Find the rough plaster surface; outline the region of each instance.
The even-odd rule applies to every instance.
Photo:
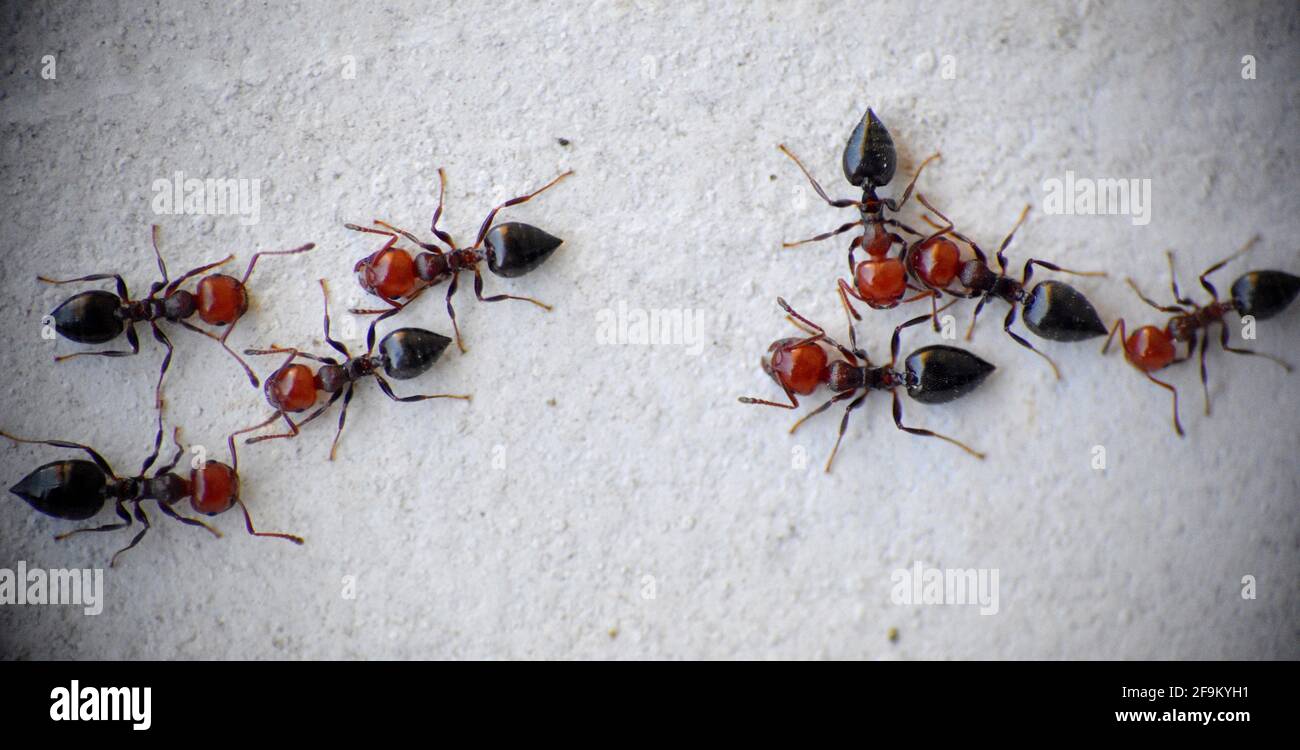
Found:
[[[244,494],[262,528],[302,532],[306,547],[247,537],[234,513],[215,519],[223,540],[155,516],[155,531],[106,575],[105,612],[88,618],[72,607],[0,606],[0,653],[9,658],[712,657],[943,658],[1296,658],[1300,379],[1266,362],[1210,351],[1213,416],[1206,418],[1193,365],[1169,373],[1182,392],[1186,440],[1170,430],[1167,397],[1099,344],[1044,344],[1066,373],[1064,382],[1000,332],[1001,303],[983,316],[971,349],[1000,367],[980,391],[945,408],[906,403],[909,421],[966,439],[990,454],[982,464],[939,442],[899,434],[879,393],[854,416],[833,474],[819,472],[839,417],[828,415],[787,436],[794,414],[737,405],[737,395],[779,395],[756,365],[768,342],[791,331],[773,302],[778,294],[840,333],[843,325],[834,290],[847,240],[783,252],[780,242],[832,228],[850,217],[818,203],[775,144],[787,142],[837,194],[851,194],[837,172],[840,148],[856,117],[871,105],[894,133],[904,177],[929,152],[943,150],[921,187],[970,234],[995,245],[1026,201],[1036,207],[1009,253],[1113,272],[1110,280],[1077,280],[1107,320],[1158,321],[1122,284],[1130,273],[1162,301],[1168,292],[1163,249],[1178,247],[1183,286],[1199,296],[1193,274],[1261,233],[1254,255],[1222,272],[1220,289],[1248,267],[1298,270],[1296,197],[1300,13],[1294,4],[995,3],[888,6],[872,3],[704,4],[647,2],[537,3],[41,5],[5,8],[0,108],[4,262],[0,269],[3,429],[91,442],[127,472],[140,463],[153,432],[148,397],[162,349],[145,333],[142,357],[51,362],[77,346],[40,338],[41,318],[65,296],[33,277],[120,270],[136,292],[156,279],[147,226],[157,221],[173,272],[222,256],[317,242],[313,255],[264,261],[252,285],[257,304],[231,340],[238,349],[272,342],[321,350],[319,276],[331,280],[336,318],[360,296],[349,269],[374,243],[341,227],[380,216],[418,230],[427,227],[439,165],[451,178],[444,227],[468,239],[492,203],[574,168],[574,178],[507,216],[538,224],[567,241],[546,266],[521,280],[486,279],[491,291],[535,295],[556,307],[475,303],[466,284],[458,307],[470,350],[398,390],[472,392],[474,401],[395,405],[370,386],[354,399],[338,460],[325,461],[334,419],[314,423],[298,438],[243,449]],[[226,433],[264,418],[268,406],[213,343],[176,328],[167,418],[220,457]],[[52,541],[69,527],[8,496],[0,505],[0,566],[102,567],[127,534]],[[1044,216],[1042,182],[1069,169],[1081,176],[1151,178],[1155,208],[1147,227],[1116,216]],[[191,176],[261,179],[261,223],[245,227],[233,216],[155,216],[151,184],[180,170]],[[891,572],[919,560],[932,567],[998,569],[1000,610],[891,604]],[[704,348],[598,344],[600,310],[697,310],[705,320]],[[1254,347],[1300,361],[1300,309],[1260,325]],[[0,445],[0,478],[8,485],[61,450]],[[869,314],[858,331],[874,358],[886,357],[889,331],[915,308]],[[423,299],[398,321],[450,332],[440,299]],[[44,54],[57,55],[57,80],[40,78]],[[1242,80],[1242,56],[1257,57],[1257,79]],[[1244,575],[1256,577],[1258,598],[1241,599]],[[1108,451],[1105,471],[1090,468],[1096,444]],[[937,340],[919,329],[904,350]],[[344,577],[355,576],[356,598],[342,597]]]

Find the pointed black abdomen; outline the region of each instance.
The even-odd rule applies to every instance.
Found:
[[[490,270],[496,275],[504,277],[517,277],[525,274],[542,264],[559,246],[563,241],[534,226],[517,222],[510,222],[492,227],[485,238],[486,254]]]
[[[52,312],[57,333],[77,343],[95,344],[107,343],[122,333],[125,326],[118,314],[121,304],[120,298],[115,294],[100,289],[77,294],[67,300]]]
[[[849,137],[843,153],[843,169],[846,179],[855,186],[863,186],[864,182],[874,188],[888,184],[894,175],[896,166],[896,150],[892,138],[882,122],[877,118],[872,110],[868,109]]]
[[[1300,277],[1279,271],[1264,270],[1247,272],[1235,281],[1231,290],[1234,305],[1241,315],[1251,315],[1258,319],[1267,319],[1281,312],[1291,304],[1300,293]]]
[[[440,357],[443,352],[451,342],[450,338],[427,330],[415,328],[401,328],[390,332],[380,341],[379,350],[385,373],[395,379],[404,380],[416,377],[427,371]]]
[[[10,492],[23,499],[39,512],[55,517],[70,520],[81,520],[94,516],[103,507],[106,477],[96,464],[83,460],[65,460],[45,464],[29,474],[17,484],[10,488]]]
[[[963,349],[944,345],[932,345],[916,350],[904,362],[909,381],[908,392],[913,399],[925,403],[944,403],[960,397],[975,389],[996,368],[992,364]]]
[[[1080,341],[1106,334],[1107,330],[1093,306],[1084,295],[1067,284],[1056,281],[1044,281],[1034,287],[1023,306],[1023,318],[1026,325],[1033,333],[1045,339],[1068,342]]]

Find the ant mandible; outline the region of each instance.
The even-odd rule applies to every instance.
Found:
[[[288,426],[288,432],[257,436],[246,440],[249,444],[271,439],[296,437],[302,426],[320,416],[342,396],[343,402],[336,433],[330,448],[329,460],[334,459],[356,383],[364,377],[374,377],[383,393],[396,402],[412,402],[442,398],[470,400],[472,396],[447,394],[397,396],[380,370],[392,378],[402,380],[413,378],[427,371],[439,358],[452,340],[442,335],[419,328],[402,328],[391,331],[379,343],[379,354],[374,356],[377,317],[368,328],[365,354],[353,358],[345,345],[331,337],[328,291],[325,280],[321,279],[320,284],[324,298],[324,336],[327,343],[345,358],[342,362],[334,358],[306,353],[293,348],[246,349],[246,355],[287,354],[285,361],[266,381],[264,388],[267,401],[276,410],[268,419],[256,425],[236,431],[235,435],[255,431],[283,418]],[[329,400],[300,422],[295,423],[289,414],[308,410],[317,403],[317,391],[331,393]],[[309,366],[293,361],[299,357],[321,363],[314,373]]]
[[[88,355],[113,357],[130,356],[140,353],[139,339],[135,330],[136,323],[149,323],[155,339],[165,346],[166,353],[162,361],[155,395],[160,406],[163,379],[170,365],[174,347],[157,321],[168,320],[215,340],[241,365],[254,388],[260,383],[249,366],[225,343],[237,322],[248,309],[249,297],[246,284],[261,256],[298,254],[314,249],[314,242],[287,251],[264,251],[254,254],[241,280],[225,274],[211,274],[200,280],[195,293],[178,288],[186,281],[232,260],[233,254],[219,261],[195,268],[171,282],[159,248],[160,226],[152,225],[152,243],[162,280],[152,283],[148,296],[142,300],[132,300],[121,274],[95,274],[61,281],[38,275],[38,280],[53,285],[108,279],[116,281],[116,294],[105,290],[93,290],[80,293],[66,300],[51,313],[57,333],[77,343],[105,344],[125,332],[130,350],[85,351],[55,357],[56,362]],[[209,325],[229,327],[220,336],[198,327],[187,320],[196,313]]]
[[[902,405],[897,388],[903,387],[914,400],[930,404],[945,403],[971,392],[995,369],[994,365],[965,350],[944,345],[931,345],[916,350],[905,359],[903,372],[896,369],[902,330],[931,320],[931,315],[916,317],[896,327],[891,340],[891,358],[887,365],[875,368],[863,350],[858,347],[854,327],[849,325],[851,348],[846,348],[828,336],[824,329],[793,310],[783,298],[776,301],[795,324],[810,334],[803,338],[785,338],[772,343],[762,362],[763,369],[785,392],[790,404],[749,397],[739,397],[740,403],[794,409],[799,407],[797,395],[811,395],[820,385],[828,385],[835,395],[797,421],[790,429],[791,435],[808,419],[821,413],[834,404],[850,399],[841,422],[836,442],[824,468],[828,472],[837,452],[851,413],[862,404],[871,390],[886,390],[892,392],[893,418],[898,429],[915,435],[935,437],[953,444],[979,459],[986,456],[958,440],[929,430],[907,426],[902,423]],[[831,346],[843,357],[831,363],[821,341]]]
[[[1220,302],[1216,288],[1207,278],[1228,263],[1249,251],[1260,238],[1256,235],[1234,254],[1210,266],[1199,277],[1200,284],[1212,296],[1210,304],[1200,305],[1181,294],[1177,281],[1172,250],[1166,252],[1174,305],[1160,305],[1144,295],[1131,277],[1125,280],[1141,300],[1156,309],[1172,315],[1163,328],[1150,325],[1140,327],[1128,336],[1124,319],[1120,318],[1112,328],[1102,349],[1105,355],[1117,331],[1122,342],[1126,359],[1152,382],[1172,393],[1173,422],[1176,433],[1181,437],[1185,434],[1179,419],[1177,390],[1172,384],[1155,378],[1152,373],[1191,358],[1199,343],[1200,376],[1203,387],[1206,416],[1211,412],[1206,359],[1210,338],[1210,328],[1217,324],[1220,328],[1219,342],[1224,351],[1245,355],[1261,356],[1280,365],[1288,372],[1294,370],[1290,364],[1271,355],[1229,345],[1229,334],[1226,317],[1231,311],[1265,320],[1283,311],[1300,293],[1300,278],[1284,272],[1267,270],[1246,272],[1233,283],[1229,300]],[[1177,356],[1177,343],[1186,344],[1186,353],[1181,357]]]
[[[1022,307],[1024,324],[1037,336],[1054,341],[1075,342],[1106,334],[1107,330],[1093,306],[1084,295],[1068,284],[1053,280],[1043,281],[1027,290],[1035,266],[1062,273],[1092,277],[1106,277],[1106,272],[1084,272],[1067,269],[1053,263],[1033,258],[1026,260],[1020,280],[1016,280],[1007,273],[1008,263],[1004,252],[1025,220],[1031,207],[1026,205],[1015,223],[999,246],[996,255],[999,271],[990,268],[986,254],[973,240],[954,229],[952,222],[921,194],[917,200],[946,223],[941,227],[973,250],[975,257],[961,262],[956,278],[966,291],[962,292],[942,289],[953,296],[978,299],[965,340],[971,340],[977,319],[987,302],[992,299],[1001,299],[1010,305],[1002,327],[1013,340],[1047,360],[1057,380],[1062,376],[1053,359],[1010,329],[1017,317],[1017,306]],[[938,283],[946,276],[949,283],[953,277],[945,275],[930,277],[930,282]]]
[[[86,520],[98,514],[106,502],[111,502],[120,521],[100,526],[77,529],[55,536],[59,541],[80,533],[112,531],[128,527],[136,520],[144,526],[126,546],[116,552],[110,560],[111,568],[121,555],[136,546],[152,527],[142,503],[152,499],[163,514],[187,525],[203,528],[219,538],[221,533],[202,521],[179,514],[172,506],[188,497],[193,511],[211,516],[222,513],[237,504],[242,510],[248,533],[255,536],[284,539],[302,545],[303,538],[291,534],[256,531],[249,510],[240,496],[237,455],[232,434],[227,440],[231,464],[207,460],[192,470],[187,478],[173,471],[185,451],[180,442],[180,429],[176,428],[172,436],[177,450],[169,462],[149,475],[149,471],[159,457],[163,433],[161,413],[153,450],[134,477],[119,477],[101,454],[87,445],[68,441],[25,439],[0,431],[1,436],[18,443],[37,444],[84,451],[92,460],[67,459],[41,465],[9,489],[44,515],[67,520]]]
[[[532,225],[514,221],[492,226],[499,210],[526,202],[573,174],[572,170],[566,171],[542,187],[528,194],[508,200],[492,209],[483,222],[472,246],[460,248],[449,233],[437,227],[443,210],[446,185],[445,171],[439,167],[439,198],[431,223],[431,232],[445,247],[423,242],[411,233],[375,219],[378,229],[349,223],[344,226],[353,231],[382,235],[389,238],[379,250],[359,261],[354,268],[359,284],[369,293],[378,296],[391,307],[385,310],[351,309],[353,314],[381,314],[381,320],[397,313],[427,289],[450,277],[446,298],[446,306],[460,351],[465,352],[452,301],[461,271],[474,273],[474,293],[479,301],[494,302],[510,299],[530,302],[548,311],[552,307],[533,298],[504,294],[483,297],[483,280],[479,264],[485,260],[493,274],[508,278],[521,276],[540,266],[564,241]],[[424,250],[413,258],[410,252],[394,245],[403,237]]]

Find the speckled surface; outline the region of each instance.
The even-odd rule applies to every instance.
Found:
[[[537,224],[567,241],[543,268],[520,280],[486,279],[489,291],[533,295],[556,306],[550,314],[522,303],[476,304],[466,283],[458,306],[469,349],[398,392],[473,392],[473,403],[392,404],[371,386],[354,399],[337,461],[326,462],[333,418],[311,425],[299,439],[248,446],[240,453],[245,495],[261,527],[303,533],[306,546],[248,537],[233,513],[215,519],[223,540],[154,515],[156,529],[107,576],[104,614],[91,618],[70,607],[0,606],[0,655],[11,658],[691,658],[1296,658],[1300,377],[1261,361],[1210,351],[1213,417],[1204,416],[1195,367],[1174,370],[1189,437],[1172,434],[1166,395],[1097,343],[1044,345],[1066,372],[1064,382],[1000,332],[1001,303],[982,316],[971,349],[1000,367],[979,392],[946,407],[906,403],[909,422],[961,437],[990,453],[987,462],[894,429],[879,393],[855,414],[833,474],[820,473],[839,418],[828,415],[787,436],[792,414],[736,404],[737,395],[779,396],[755,364],[770,340],[789,335],[775,296],[842,332],[835,290],[846,240],[783,252],[780,242],[832,228],[849,217],[819,203],[775,144],[787,142],[837,194],[850,194],[838,173],[839,148],[865,105],[873,107],[894,134],[904,177],[932,150],[944,155],[922,178],[922,190],[983,244],[996,245],[1026,201],[1036,206],[1009,253],[1113,272],[1111,278],[1076,280],[1107,320],[1158,321],[1122,283],[1130,273],[1162,301],[1168,293],[1163,249],[1177,247],[1183,288],[1197,291],[1193,274],[1260,233],[1258,248],[1219,275],[1221,290],[1246,268],[1297,269],[1300,12],[1294,4],[990,3],[885,7],[873,3],[691,4],[644,1],[572,6],[528,2],[284,7],[253,4],[5,7],[1,89],[0,347],[9,371],[0,390],[4,430],[91,442],[127,472],[141,461],[153,433],[148,394],[162,349],[145,334],[142,357],[51,362],[77,346],[41,338],[41,319],[64,295],[33,278],[120,270],[136,292],[156,279],[147,226],[159,222],[170,269],[316,241],[312,255],[263,261],[252,285],[256,303],[231,343],[321,348],[319,277],[331,280],[336,318],[361,297],[349,270],[375,244],[341,226],[378,217],[425,229],[440,165],[451,178],[444,226],[466,241],[492,204],[573,168],[573,178],[507,216]],[[176,328],[167,417],[192,441],[223,455],[225,434],[263,419],[268,407],[213,343]],[[52,541],[68,527],[9,496],[0,504],[0,567],[102,567],[127,535]],[[1045,216],[1042,182],[1065,174],[1153,180],[1153,219],[1142,227],[1121,216]],[[246,227],[234,216],[155,216],[150,185],[179,171],[195,177],[261,179],[260,222]],[[974,607],[893,605],[891,573],[920,559],[928,567],[998,569],[1000,613],[981,617]],[[703,316],[703,348],[602,343],[600,321],[622,304],[629,310],[688,310]],[[1300,361],[1300,308],[1259,325],[1255,348]],[[6,486],[63,451],[0,444],[0,479]],[[868,314],[858,333],[875,359],[886,357],[890,329],[916,309]],[[450,333],[440,300],[425,298],[397,320]],[[41,78],[43,55],[56,55],[57,79]],[[1091,469],[1095,445],[1106,447],[1107,469]],[[1256,57],[1256,78],[1242,79],[1242,56]],[[903,347],[938,341],[921,329]],[[1240,596],[1249,574],[1258,598]]]

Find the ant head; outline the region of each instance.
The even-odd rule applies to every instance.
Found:
[[[190,481],[191,506],[197,512],[207,515],[217,515],[229,509],[239,500],[239,477],[233,468],[221,462],[208,461],[192,471]]]
[[[762,361],[762,369],[781,386],[802,395],[809,395],[822,383],[826,381],[828,358],[826,351],[817,343],[808,343],[795,346],[800,339],[788,338],[773,342]]]
[[[164,316],[169,320],[176,321],[186,319],[193,315],[198,307],[195,297],[191,292],[184,290],[178,290],[165,297],[163,301]]]
[[[426,372],[440,357],[451,342],[450,338],[427,330],[415,328],[402,328],[389,332],[379,343],[379,357],[386,374],[395,379],[410,379]]]
[[[409,296],[415,289],[417,276],[415,262],[406,250],[398,248],[387,248],[379,251],[358,261],[354,267],[354,272],[360,286],[367,292],[387,299],[394,300]]]
[[[213,274],[203,278],[197,286],[197,311],[201,319],[206,323],[217,326],[229,325],[239,319],[248,309],[248,298],[246,290],[240,280],[225,274]]]
[[[485,253],[489,268],[494,274],[504,277],[516,277],[526,274],[540,265],[558,248],[563,241],[534,226],[517,222],[510,222],[492,227],[484,239]]]
[[[850,135],[845,146],[842,163],[845,177],[852,185],[869,189],[886,185],[892,180],[896,166],[896,150],[891,135],[872,110],[868,109]]]

